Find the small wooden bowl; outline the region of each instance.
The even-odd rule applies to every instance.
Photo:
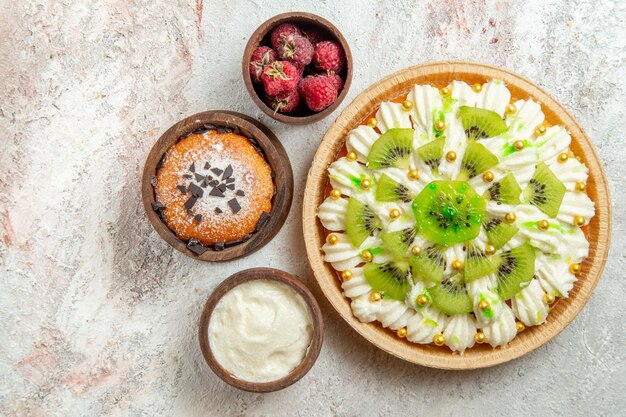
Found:
[[[290,210],[293,193],[293,175],[288,155],[280,142],[268,128],[250,117],[230,111],[206,111],[185,118],[168,129],[153,146],[145,164],[141,182],[143,204],[148,219],[160,236],[171,246],[180,252],[195,259],[206,261],[224,261],[247,255],[259,249],[270,241],[281,228]],[[255,143],[263,152],[266,160],[272,169],[274,185],[276,192],[272,200],[272,208],[268,222],[248,240],[223,249],[219,251],[210,248],[199,256],[187,248],[187,244],[175,235],[152,208],[155,196],[151,180],[156,173],[157,166],[163,155],[184,135],[203,127],[205,125],[231,128]]]
[[[366,89],[346,108],[326,133],[314,157],[304,193],[303,210],[303,227],[308,259],[323,293],[344,320],[371,343],[397,357],[413,363],[440,369],[473,369],[497,365],[519,357],[540,347],[561,332],[579,313],[591,295],[601,276],[609,251],[611,224],[611,208],[607,180],[600,160],[591,141],[582,128],[569,112],[547,92],[527,79],[507,70],[475,63],[452,61],[419,65],[402,70],[385,78]],[[568,130],[572,138],[571,149],[579,156],[589,169],[587,193],[595,203],[596,213],[587,227],[587,238],[590,244],[589,256],[582,265],[582,270],[568,298],[562,299],[555,303],[546,323],[528,328],[516,337],[504,348],[493,349],[486,344],[466,350],[464,355],[454,354],[448,349],[429,345],[414,344],[398,337],[378,323],[361,323],[352,313],[349,299],[343,296],[339,280],[332,266],[324,262],[321,250],[325,237],[323,228],[316,215],[317,209],[323,200],[328,182],[327,166],[336,159],[337,154],[343,147],[349,131],[358,125],[379,107],[380,103],[406,94],[414,84],[431,84],[443,86],[454,80],[461,80],[470,84],[481,83],[494,78],[504,81],[511,92],[513,99],[526,99],[531,97],[540,102],[547,121],[550,125],[561,124]]]
[[[289,124],[307,124],[319,121],[333,112],[345,98],[351,84],[353,70],[352,65],[352,55],[347,41],[337,28],[329,21],[314,14],[302,12],[289,12],[272,17],[259,26],[251,36],[244,50],[242,62],[242,74],[247,89],[253,100],[264,113],[278,121]],[[264,93],[262,86],[253,83],[249,73],[250,58],[255,49],[262,44],[269,46],[269,36],[272,29],[279,24],[288,22],[297,25],[306,31],[307,28],[317,28],[326,31],[330,38],[336,40],[343,48],[346,60],[346,65],[339,74],[344,81],[344,86],[334,103],[325,109],[317,113],[310,110],[301,102],[300,107],[289,115],[276,112],[263,101]]]
[[[213,372],[225,382],[234,387],[247,391],[261,393],[277,391],[293,384],[303,377],[311,368],[315,362],[320,352],[323,340],[323,317],[319,305],[312,294],[301,280],[295,276],[286,272],[271,268],[254,268],[242,271],[231,276],[218,285],[208,299],[203,310],[199,323],[199,340],[202,353],[207,363]],[[239,284],[257,279],[271,279],[288,285],[300,294],[308,305],[312,319],[313,331],[311,343],[305,356],[302,361],[292,372],[280,379],[268,382],[251,382],[236,378],[221,366],[212,353],[208,338],[208,328],[212,313],[217,304],[226,293]]]

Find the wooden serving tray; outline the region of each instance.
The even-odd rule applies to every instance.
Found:
[[[405,69],[385,78],[366,89],[344,110],[325,135],[313,159],[305,189],[303,207],[303,224],[307,255],[317,281],[324,294],[343,319],[360,334],[376,346],[397,357],[413,363],[435,368],[448,369],[473,369],[497,365],[519,357],[540,347],[561,332],[580,312],[600,279],[608,255],[611,226],[611,208],[607,182],[602,165],[591,141],[579,124],[561,104],[543,89],[525,78],[507,70],[477,63],[450,61],[419,65]],[[493,78],[503,80],[511,92],[513,100],[531,98],[541,103],[547,124],[565,126],[572,138],[571,149],[590,169],[586,192],[596,205],[596,213],[586,229],[586,234],[590,244],[589,256],[582,265],[582,271],[567,299],[560,299],[554,305],[546,323],[528,328],[509,343],[506,347],[494,349],[487,344],[479,345],[465,351],[464,355],[454,354],[446,347],[415,344],[399,338],[394,333],[384,328],[378,323],[361,323],[352,313],[349,299],[343,296],[340,281],[330,264],[325,263],[321,249],[325,236],[323,228],[317,217],[317,209],[323,200],[328,182],[327,167],[335,160],[338,153],[343,147],[349,131],[358,125],[384,101],[388,101],[408,93],[414,84],[432,84],[442,87],[454,80],[464,81],[470,84],[485,82]]]

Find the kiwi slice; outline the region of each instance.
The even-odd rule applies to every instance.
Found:
[[[387,131],[378,138],[373,144],[367,158],[368,167],[373,169],[391,167],[396,167],[402,169],[409,169],[409,160],[413,142],[414,130],[407,128],[395,128]]]
[[[535,272],[535,249],[527,242],[520,246],[501,253],[495,256],[497,283],[496,291],[503,300],[507,300],[511,298],[522,289],[522,285],[526,284],[532,280]]]
[[[412,207],[420,233],[426,238],[436,243],[447,246],[473,239],[479,234],[483,216],[485,212],[486,204],[485,200],[479,196],[469,184],[463,181],[432,181],[418,195],[413,202]]]
[[[464,276],[465,282],[471,282],[494,272],[495,272],[495,266],[489,259],[485,251],[474,245],[469,244],[466,248],[466,255],[464,265]]]
[[[420,158],[425,161],[426,165],[430,167],[434,171],[438,170],[439,165],[443,156],[443,151],[445,143],[445,138],[443,137],[432,141],[422,146],[417,149],[417,153]]]
[[[442,280],[446,264],[446,259],[443,252],[444,248],[440,246],[436,245],[424,249],[418,256],[411,256],[409,261],[412,269],[413,276],[417,278],[423,278],[435,282],[439,282]]]
[[[381,234],[380,236],[388,251],[397,259],[402,258],[406,255],[410,245],[418,233],[414,227],[410,227],[402,230]]]
[[[473,304],[471,299],[467,292],[463,278],[460,273],[450,278],[447,278],[440,283],[429,289],[429,294],[432,299],[432,303],[443,312],[450,315],[456,314],[469,313],[473,311]]]
[[[469,141],[463,157],[461,165],[461,169],[458,180],[466,180],[475,176],[497,165],[499,161],[495,155],[488,151],[486,147],[478,142]]]
[[[484,138],[497,136],[507,131],[508,128],[505,122],[499,114],[493,111],[484,109],[466,106],[461,106],[459,109],[459,114],[468,139],[478,140]]]
[[[499,218],[486,218],[483,223],[483,227],[487,236],[489,243],[497,249],[499,249],[505,245],[519,230],[516,226],[510,224]]]
[[[404,185],[397,182],[386,174],[382,174],[377,182],[376,189],[376,194],[375,196],[378,201],[389,202],[401,201],[407,203],[412,201],[414,197],[408,188]]]
[[[351,242],[355,247],[359,247],[375,230],[380,229],[382,225],[380,220],[372,208],[353,197],[349,199],[346,214],[346,232]]]
[[[484,194],[484,197],[490,200],[505,204],[520,204],[520,195],[522,190],[512,173],[510,173],[498,181],[494,182]]]
[[[410,290],[410,285],[408,281],[409,265],[405,262],[392,262],[383,264],[369,263],[364,266],[364,275],[366,280],[371,287],[377,291],[381,292],[384,296],[401,301],[405,300],[406,293]]]
[[[562,202],[566,189],[565,185],[560,181],[544,162],[540,162],[536,165],[536,169],[527,187],[524,191],[524,197],[530,204],[534,205],[547,215],[551,217],[556,217]]]

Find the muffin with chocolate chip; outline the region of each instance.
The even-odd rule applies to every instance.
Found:
[[[157,208],[166,224],[180,239],[188,242],[189,249],[201,255],[209,246],[219,250],[226,246],[247,240],[267,219],[270,213],[274,189],[271,168],[260,153],[247,138],[223,129],[208,129],[203,133],[195,133],[183,138],[170,148],[164,156],[157,171],[154,186]]]

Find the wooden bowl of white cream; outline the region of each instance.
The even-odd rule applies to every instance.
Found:
[[[225,382],[234,387],[251,392],[270,392],[282,389],[296,382],[310,370],[319,355],[323,338],[323,320],[321,311],[313,295],[299,278],[286,272],[270,268],[253,268],[236,273],[222,282],[209,297],[202,312],[199,325],[199,340],[202,353],[212,371]]]

